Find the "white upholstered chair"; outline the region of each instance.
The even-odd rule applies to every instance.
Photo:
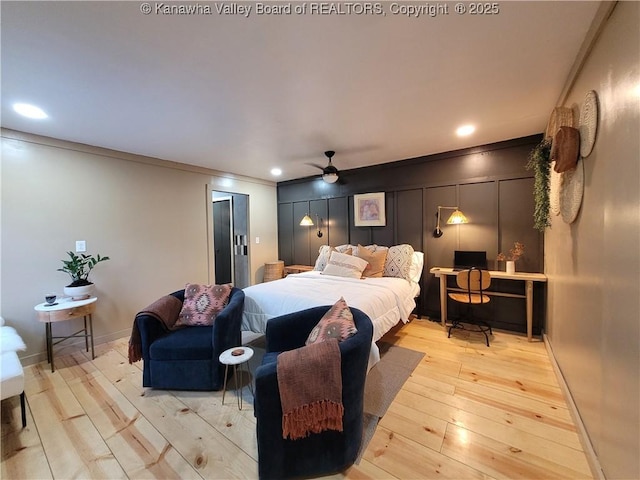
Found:
[[[5,325],[4,319],[0,316],[0,391],[2,400],[16,395],[20,395],[22,422],[23,429],[26,425],[26,409],[24,387],[24,374],[22,366],[16,352],[19,350],[26,350],[26,346],[23,341],[14,328]]]

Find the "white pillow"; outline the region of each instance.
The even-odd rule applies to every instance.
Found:
[[[368,262],[358,257],[351,255],[347,255],[336,251],[332,251],[326,266],[322,273],[328,275],[330,275],[353,278],[362,278],[362,273],[368,265]]]
[[[409,273],[411,281],[415,283],[419,283],[419,282],[423,268],[424,262],[424,253],[422,252],[414,251],[411,264]]]

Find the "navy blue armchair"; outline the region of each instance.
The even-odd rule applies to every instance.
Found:
[[[327,431],[296,440],[282,439],[282,414],[277,375],[277,357],[279,353],[304,346],[308,335],[331,306],[321,306],[270,319],[266,328],[266,352],[261,365],[255,373],[255,389],[254,410],[257,421],[257,439],[259,459],[259,478],[264,479],[278,479],[326,475],[338,472],[349,467],[356,459],[361,445],[363,429],[364,388],[371,345],[373,328],[370,318],[360,310],[351,308],[358,333],[338,344],[341,352],[342,398],[344,409],[343,432]]]
[[[212,326],[199,326],[185,327],[172,331],[167,331],[159,320],[147,315],[138,315],[135,320],[142,340],[143,373],[143,386],[160,389],[191,390],[219,390],[223,389],[225,369],[219,362],[219,355],[227,349],[241,345],[241,323],[245,296],[242,290],[234,287],[231,291],[228,304],[216,318]],[[184,302],[184,289],[170,294]]]

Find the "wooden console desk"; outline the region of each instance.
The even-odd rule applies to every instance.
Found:
[[[85,343],[86,351],[89,352],[89,339],[91,343],[91,349],[92,359],[95,358],[92,321],[92,315],[95,310],[97,297],[74,301],[69,298],[60,298],[54,305],[40,304],[34,307],[39,321],[45,323],[47,358],[51,365],[51,371],[54,372],[54,363],[53,346],[65,340],[72,338],[85,338]],[[51,322],[55,322],[64,321],[79,317],[83,317],[84,321],[84,328],[71,335],[65,336],[52,336]],[[59,339],[54,344],[53,339]]]
[[[528,342],[532,340],[533,306],[533,282],[547,282],[546,275],[539,273],[533,273],[517,272],[513,274],[508,274],[503,271],[488,271],[493,279],[517,280],[525,282],[525,295],[498,292],[494,291],[485,291],[487,295],[499,296],[517,298],[522,298],[526,299],[527,333]],[[456,276],[458,272],[451,268],[439,267],[433,267],[429,271],[440,279],[440,290],[441,322],[444,327],[447,321],[447,291],[452,289],[447,287],[447,276]]]

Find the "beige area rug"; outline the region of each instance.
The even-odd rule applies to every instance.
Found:
[[[383,416],[406,381],[423,358],[424,353],[379,341],[381,359],[368,373],[365,385],[364,408],[364,428],[362,444],[356,462],[360,462],[362,456],[375,432],[379,421]]]

